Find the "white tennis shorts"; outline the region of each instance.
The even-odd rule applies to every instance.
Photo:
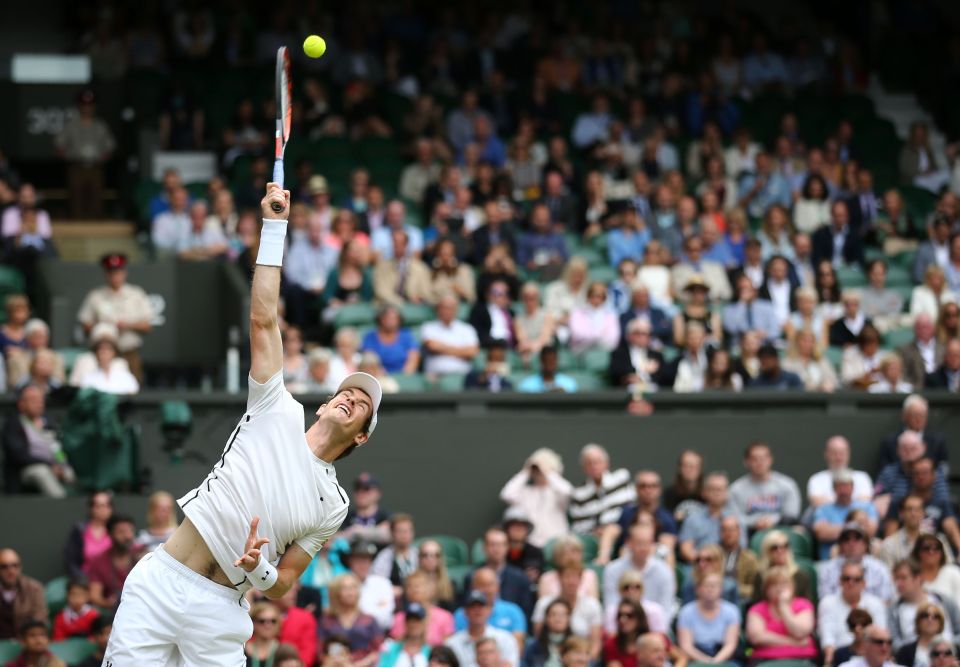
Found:
[[[126,579],[102,667],[140,667],[145,665],[171,667],[241,667],[245,665],[244,644],[252,635],[253,628],[249,613],[249,606],[238,591],[218,584],[189,569],[165,552],[162,546],[138,562]]]

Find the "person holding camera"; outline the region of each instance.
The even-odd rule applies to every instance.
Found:
[[[510,506],[522,508],[534,527],[527,540],[533,545],[542,548],[552,539],[568,533],[567,508],[573,485],[563,477],[563,464],[558,454],[549,448],[539,448],[525,462],[523,468],[506,483],[500,494],[501,499]]]

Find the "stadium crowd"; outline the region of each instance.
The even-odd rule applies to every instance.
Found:
[[[960,525],[946,483],[945,437],[927,427],[927,403],[913,394],[904,401],[902,429],[883,438],[878,474],[850,469],[851,447],[842,434],[828,438],[823,449],[824,469],[807,479],[804,505],[795,480],[777,470],[771,445],[753,441],[743,451],[744,474],[736,479],[710,469],[696,450],[682,450],[671,481],[650,468],[632,472],[616,464],[600,444],[587,444],[579,455],[582,482],[576,486],[564,476],[564,461],[548,447],[535,450],[498,493],[505,506],[502,522],[490,527],[472,546],[450,535],[417,536],[413,515],[387,510],[376,475],[364,471],[354,479],[351,510],[341,530],[317,556],[290,593],[273,603],[250,590],[253,634],[246,647],[247,665],[364,666],[427,665],[507,667],[612,665],[654,667],[717,664],[742,667],[774,662],[778,665],[953,667],[960,633]],[[52,663],[23,662],[73,639],[90,637],[85,665],[99,664],[125,577],[138,560],[162,544],[177,526],[174,498],[164,491],[152,494],[144,527],[138,532],[133,518],[114,512],[108,491],[90,495],[87,516],[75,525],[64,544],[64,567],[68,575],[44,586],[27,575],[14,549],[0,549],[0,640],[20,636],[25,652],[14,666]]]
[[[221,173],[205,183],[185,183],[175,168],[140,190],[137,214],[149,238],[144,252],[181,261],[230,263],[249,276],[257,253],[260,197],[268,177],[272,101],[246,81],[267,70],[276,48],[327,24],[328,57],[295,63],[296,99],[288,168],[293,195],[283,285],[284,381],[294,393],[326,393],[354,369],[376,374],[386,390],[585,391],[612,386],[639,396],[658,391],[855,391],[904,393],[903,429],[883,441],[884,462],[873,474],[850,469],[849,442],[840,434],[824,444],[825,468],[801,491],[763,442],[745,448],[745,475],[733,481],[691,450],[682,453],[669,486],[656,470],[618,468],[598,444],[583,448],[581,486],[571,484],[556,453],[539,449],[501,490],[505,516],[472,546],[442,534],[417,539],[414,516],[385,510],[375,475],[358,476],[343,533],[311,563],[297,590],[278,602],[252,599],[248,665],[533,667],[747,665],[779,660],[852,667],[955,667],[960,625],[960,530],[948,488],[946,440],[926,427],[928,390],[960,391],[960,166],[954,146],[935,152],[923,122],[901,144],[864,95],[869,74],[859,43],[822,24],[813,37],[784,39],[726,5],[689,18],[653,17],[634,37],[629,14],[595,32],[573,16],[537,14],[521,3],[500,14],[445,8],[429,19],[410,7],[377,11],[359,2],[334,22],[310,2],[299,18],[278,10],[269,29],[254,35],[250,3],[222,15],[197,3],[173,3],[169,17],[75,2],[70,18],[99,83],[149,81],[161,100],[151,122],[165,151],[214,150]],[[87,351],[51,350],[49,326],[30,311],[38,293],[36,262],[56,255],[51,220],[35,190],[0,153],[3,263],[24,276],[22,293],[7,295],[0,335],[2,389],[17,392],[17,411],[3,426],[5,488],[63,497],[74,476],[45,408],[67,386],[126,394],[152,384],[138,354],[155,316],[147,293],[127,281],[127,256],[103,256],[104,285],[90,292],[76,315]],[[20,638],[23,650],[11,665],[62,664],[49,651],[89,636],[82,665],[98,665],[125,575],[176,526],[174,499],[157,492],[142,531],[101,491],[65,542],[65,579],[43,587],[11,548],[0,550],[0,639]],[[87,90],[56,144],[64,161],[72,214],[97,217],[118,131],[98,115],[98,96]],[[239,81],[242,94],[223,93]]]

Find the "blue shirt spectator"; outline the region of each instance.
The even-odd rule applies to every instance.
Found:
[[[389,373],[402,373],[410,352],[419,348],[417,340],[408,329],[404,328],[398,331],[395,341],[388,343],[383,342],[377,330],[368,331],[364,336],[361,345],[361,351],[370,351],[377,354],[385,370]]]
[[[408,254],[419,256],[424,247],[424,237],[421,229],[413,225],[406,223],[406,209],[403,203],[398,200],[393,200],[387,204],[384,219],[384,224],[373,232],[371,239],[371,248],[382,258],[392,258],[394,254],[393,247],[392,231],[401,229],[407,234],[408,248]]]
[[[531,231],[522,235],[519,241],[517,251],[517,263],[527,269],[537,269],[551,264],[558,265],[564,263],[568,259],[569,255],[565,239],[562,234],[552,230],[549,210],[544,204],[536,204],[531,212],[530,217],[530,223]]]
[[[513,633],[527,633],[527,622],[522,610],[517,604],[498,598],[493,603],[488,625]],[[454,614],[455,630],[459,631],[467,629],[467,621],[463,607],[456,609]]]
[[[568,393],[575,393],[578,388],[577,381],[572,377],[562,373],[556,373],[552,379],[547,379],[541,374],[531,375],[521,380],[517,387],[517,391],[531,393],[540,393],[550,391],[560,391]]]
[[[738,184],[738,190],[741,194],[740,204],[744,206],[751,217],[759,219],[763,217],[772,205],[779,204],[789,209],[792,203],[792,197],[790,184],[784,176],[778,172],[769,169],[769,158],[764,152],[757,155],[757,173],[744,175]]]
[[[774,307],[770,301],[756,298],[756,290],[749,278],[744,275],[737,280],[738,301],[725,306],[722,314],[723,330],[737,338],[748,331],[760,331],[766,340],[774,340],[780,336],[780,328]]]
[[[718,601],[720,607],[719,612],[711,619],[706,618],[700,611],[696,602],[687,603],[681,608],[677,618],[677,630],[689,632],[693,637],[695,647],[704,653],[711,656],[715,655],[724,645],[728,628],[733,625],[739,628],[741,623],[741,615],[737,606],[725,600]]]
[[[817,529],[818,523],[823,522],[826,527],[841,528],[847,522],[847,517],[851,511],[858,510],[865,512],[871,521],[877,521],[877,512],[872,502],[849,500],[852,495],[852,477],[849,485],[850,489],[845,498],[841,499],[839,491],[837,501],[817,507],[813,515],[813,525],[815,534],[818,534],[819,554],[819,560],[826,560],[830,558],[830,552],[836,540],[824,538]]]
[[[599,95],[594,99],[591,112],[582,113],[576,118],[571,136],[573,144],[578,148],[585,148],[606,139],[608,135],[608,128],[613,116],[609,113],[609,103],[605,96]]]
[[[632,259],[638,263],[642,262],[645,248],[652,236],[648,228],[641,227],[641,222],[636,210],[632,207],[624,210],[621,216],[621,226],[610,231],[607,236],[607,249],[609,263],[613,266],[618,266],[623,259]]]

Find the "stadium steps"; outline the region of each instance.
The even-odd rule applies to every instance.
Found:
[[[135,239],[135,227],[133,223],[109,220],[111,221],[86,221],[52,222],[53,240],[61,261],[97,261],[103,255],[109,252],[124,252],[133,261],[140,259],[140,248]]]
[[[945,135],[937,129],[933,117],[921,107],[920,103],[915,95],[911,93],[892,93],[882,84],[878,75],[874,74],[871,78],[866,94],[872,99],[878,116],[892,122],[896,129],[897,136],[902,140],[906,140],[909,133],[910,125],[915,121],[921,120],[928,123],[931,147],[938,159],[942,159],[947,141]]]

